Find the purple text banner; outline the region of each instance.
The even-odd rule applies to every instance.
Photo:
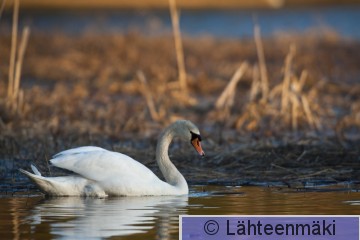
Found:
[[[225,240],[229,239],[264,240],[345,240],[359,240],[359,217],[357,216],[291,216],[184,216],[180,217],[179,226],[180,224],[180,238],[184,240],[211,239],[220,239]]]

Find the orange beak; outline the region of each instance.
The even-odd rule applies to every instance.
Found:
[[[201,144],[199,138],[193,138],[195,139],[191,140],[191,143],[195,149],[201,156],[205,156],[205,154],[203,150],[202,149]]]

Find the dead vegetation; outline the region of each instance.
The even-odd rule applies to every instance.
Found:
[[[24,102],[24,93],[20,86],[20,82],[22,67],[23,60],[24,56],[30,33],[29,27],[25,27],[22,32],[20,43],[18,43],[18,29],[19,7],[19,0],[14,0],[13,13],[12,25],[11,40],[10,57],[8,71],[8,75],[7,94],[3,102],[2,102],[4,114],[12,117],[16,117],[22,114]],[[6,1],[3,1],[0,10],[0,19],[6,3]],[[0,125],[2,122],[0,118]]]
[[[320,36],[310,33],[305,36],[287,35],[266,39],[261,39],[260,28],[256,25],[254,29],[254,39],[232,40],[207,37],[185,38],[179,48],[179,33],[174,32],[175,40],[170,36],[148,37],[135,32],[120,35],[114,34],[101,35],[89,33],[75,37],[55,32],[49,35],[40,33],[32,34],[24,56],[29,30],[24,30],[16,62],[14,58],[14,34],[2,34],[0,40],[2,61],[0,65],[0,157],[6,159],[15,159],[17,164],[28,166],[29,161],[37,163],[44,172],[49,172],[47,162],[54,153],[67,148],[83,145],[97,145],[127,153],[156,169],[152,162],[157,135],[164,125],[179,118],[189,119],[197,123],[203,131],[205,141],[203,145],[208,157],[204,160],[194,161],[194,156],[183,152],[179,154],[176,143],[174,156],[181,155],[177,164],[191,182],[213,179],[219,182],[230,179],[238,181],[249,179],[260,181],[296,181],[318,178],[336,180],[359,180],[359,154],[360,130],[359,85],[356,79],[359,75],[360,47],[357,41],[346,41],[331,33]],[[21,115],[9,114],[8,102],[12,109],[21,109]],[[185,170],[186,165],[198,170],[197,176]],[[20,75],[22,71],[22,81],[20,90]],[[5,59],[11,59],[9,64]]]

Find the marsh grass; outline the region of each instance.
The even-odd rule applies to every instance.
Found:
[[[250,76],[252,83],[249,89],[248,98],[244,103],[245,107],[245,111],[239,114],[234,123],[230,121],[230,125],[234,125],[238,129],[244,129],[248,131],[256,131],[262,128],[266,128],[266,124],[263,119],[272,120],[270,119],[278,120],[286,127],[297,133],[298,129],[321,130],[321,122],[315,114],[313,109],[319,109],[317,99],[312,97],[310,101],[310,91],[313,96],[317,94],[316,86],[311,86],[309,90],[305,92],[304,87],[309,73],[306,69],[301,71],[301,75],[298,77],[295,72],[293,67],[296,54],[296,45],[291,43],[282,68],[283,79],[281,83],[273,85],[270,89],[267,70],[265,53],[261,38],[259,25],[255,24],[254,29],[254,37],[258,62],[249,67],[249,63],[244,62],[234,75],[215,103],[216,109],[222,112],[218,115],[222,119],[231,119],[231,110],[234,104],[236,89],[239,80],[245,73],[247,69],[251,70]]]
[[[274,86],[269,93],[267,81],[259,81],[259,71],[256,64],[253,68],[253,80],[250,92],[250,103],[248,107],[250,116],[246,114],[240,117],[236,124],[236,128],[241,128],[247,120],[247,118],[253,118],[249,127],[252,129],[260,124],[256,121],[260,121],[263,117],[262,114],[280,116],[286,125],[290,125],[293,131],[297,131],[299,128],[299,122],[305,122],[310,129],[320,130],[321,126],[319,121],[315,116],[311,108],[308,94],[303,91],[303,88],[308,75],[308,70],[303,70],[298,78],[293,71],[292,67],[292,63],[295,56],[295,45],[290,45],[289,53],[287,55],[284,64],[283,82]],[[312,105],[316,106],[318,101],[317,99],[312,99]],[[256,100],[256,96],[261,93],[261,100]],[[260,106],[263,109],[269,109],[269,112],[265,111],[259,111]],[[316,91],[315,86],[310,89]],[[258,62],[262,61],[260,57]]]
[[[26,27],[23,29],[19,45],[18,44],[18,29],[19,7],[20,3],[19,0],[14,0],[13,12],[12,29],[11,39],[10,58],[8,72],[8,87],[7,94],[5,102],[5,110],[10,117],[15,116],[21,115],[23,111],[24,105],[24,91],[20,87],[21,75],[24,56],[27,46],[30,33],[29,27]],[[0,14],[0,19],[3,10],[6,3],[4,1],[1,7]]]

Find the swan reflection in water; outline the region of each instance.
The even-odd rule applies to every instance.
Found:
[[[41,227],[49,228],[50,235],[68,238],[74,238],[78,237],[85,238],[99,238],[130,235],[140,233],[145,233],[155,227],[157,235],[160,239],[167,239],[171,233],[177,231],[178,215],[185,213],[188,202],[188,195],[182,196],[164,196],[142,197],[125,197],[101,199],[97,198],[89,198],[67,197],[45,199],[43,203],[36,205],[29,216],[28,220],[34,227],[31,229],[38,229]]]

